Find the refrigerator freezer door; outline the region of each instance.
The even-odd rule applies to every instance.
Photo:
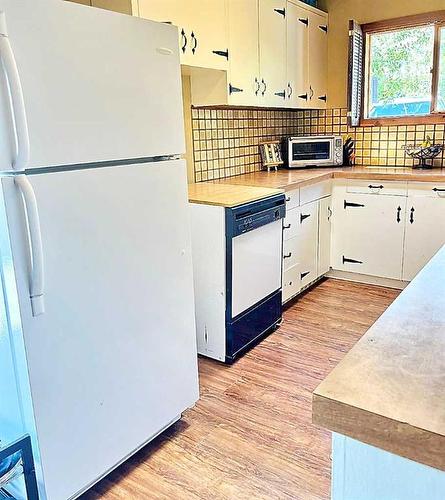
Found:
[[[32,317],[29,295],[29,252],[22,200],[13,178],[2,178],[3,195],[7,214],[38,439],[48,499],[68,499],[91,484],[173,421],[198,399],[197,364],[190,237],[186,187],[186,167],[182,160],[149,164],[30,175],[39,210],[45,267],[45,314]]]
[[[181,80],[176,27],[59,0],[0,0],[0,30],[6,31],[17,67],[23,92],[30,139],[30,168],[180,154],[185,150],[182,111]],[[15,152],[12,112],[7,106],[0,113],[0,170],[9,170]],[[5,81],[4,53],[0,68],[0,104],[11,101],[11,89]]]

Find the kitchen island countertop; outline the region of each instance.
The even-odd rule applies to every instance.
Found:
[[[445,246],[433,258],[320,385],[313,392],[313,422],[330,430],[426,465],[445,471]]]

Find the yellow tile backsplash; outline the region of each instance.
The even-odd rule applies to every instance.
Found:
[[[339,108],[323,110],[290,110],[219,108],[212,109],[193,108],[192,113],[192,126],[194,173],[196,182],[228,177],[261,170],[261,161],[258,144],[268,140],[279,140],[286,136],[297,135],[342,135],[344,138],[349,135],[354,139],[356,147],[356,165],[397,166],[404,167],[413,165],[413,159],[405,155],[402,145],[421,142],[429,135],[434,143],[443,143],[445,128],[444,124],[428,125],[407,125],[384,127],[347,127],[347,109]],[[443,153],[434,160],[434,165],[440,167],[445,166]]]

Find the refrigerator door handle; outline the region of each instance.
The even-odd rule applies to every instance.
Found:
[[[30,182],[25,175],[19,175],[15,177],[15,183],[19,188],[24,200],[30,245],[31,259],[31,272],[29,290],[33,317],[38,316],[45,312],[44,295],[44,264],[40,222],[36,197],[34,191]]]
[[[18,69],[10,41],[8,36],[4,34],[0,34],[0,57],[3,63],[7,80],[9,85],[11,102],[15,125],[15,130],[17,145],[16,157],[12,166],[14,170],[23,171],[28,164],[30,153],[30,143],[28,125],[24,97]]]

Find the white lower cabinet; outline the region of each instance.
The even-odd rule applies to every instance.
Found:
[[[412,280],[415,276],[441,247],[445,244],[445,186],[441,186],[425,184],[414,186],[410,189],[407,204],[405,223],[406,225],[403,268],[402,279],[407,281]]]
[[[338,270],[401,280],[404,231],[404,217],[406,202],[406,196],[389,196],[369,194],[357,194],[346,193],[335,200],[335,221],[333,233],[332,267]]]
[[[296,192],[292,191],[292,196],[288,196],[286,217],[283,223],[283,303],[295,296],[303,289],[316,280],[330,269],[330,254],[331,196],[321,199],[313,199],[300,206],[295,207],[291,202],[297,198]]]

